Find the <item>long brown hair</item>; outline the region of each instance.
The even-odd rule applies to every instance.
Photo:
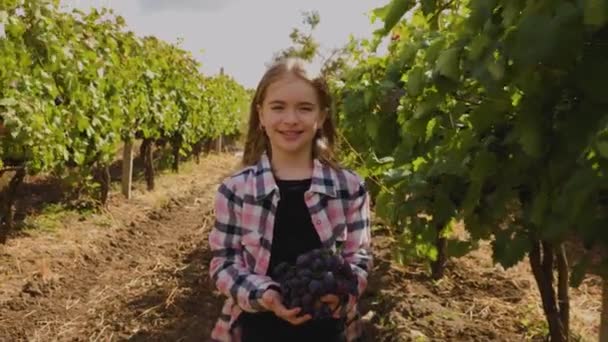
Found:
[[[247,137],[246,136],[245,148],[242,160],[243,165],[248,166],[257,164],[265,150],[271,158],[272,153],[271,147],[267,136],[263,129],[261,129],[258,109],[258,105],[262,104],[265,98],[267,88],[283,76],[290,73],[306,81],[315,88],[321,110],[325,112],[325,119],[323,125],[316,134],[313,144],[313,158],[317,158],[322,162],[335,168],[339,167],[334,154],[334,147],[336,139],[336,130],[333,117],[330,91],[326,82],[321,76],[317,77],[313,77],[307,69],[307,65],[303,60],[296,58],[286,58],[274,63],[266,72],[263,76],[258,85],[250,106],[250,112]]]

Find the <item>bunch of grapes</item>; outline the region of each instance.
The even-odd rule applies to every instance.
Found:
[[[315,319],[322,319],[332,317],[332,310],[327,304],[320,301],[321,297],[330,294],[336,295],[339,299],[339,305],[343,306],[348,303],[349,295],[357,295],[357,279],[351,268],[350,264],[339,255],[328,249],[315,249],[298,257],[294,266],[287,263],[282,263],[276,266],[272,273],[274,280],[281,284],[281,289],[284,305],[288,308],[301,307],[300,315],[310,314]]]

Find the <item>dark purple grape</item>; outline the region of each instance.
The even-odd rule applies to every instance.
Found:
[[[303,305],[302,306],[302,310],[301,310],[299,315],[297,316],[302,316],[308,314],[314,315],[314,309],[312,304],[305,304]]]
[[[288,288],[287,284],[283,283],[279,285],[281,286],[280,287],[282,295],[284,296],[288,295],[290,291],[289,290],[289,286]]]
[[[325,273],[326,272],[322,269],[321,269],[314,271],[312,274],[312,279],[318,280],[322,280]]]
[[[310,254],[313,258],[318,258],[322,253],[322,249],[315,249],[311,251]]]
[[[311,270],[307,269],[301,269],[297,271],[297,276],[301,278],[312,278],[313,274],[313,273]]]
[[[292,278],[288,280],[287,279],[287,284],[290,288],[294,289],[298,288],[299,282],[297,278]]]
[[[315,259],[313,262],[311,267],[313,271],[319,271],[323,269],[324,269],[325,266],[322,260],[320,259]]]
[[[311,277],[299,277],[300,281],[303,286],[307,286],[308,284],[312,279]]]
[[[339,264],[336,257],[335,256],[328,258],[328,259],[326,263],[327,269],[333,272],[335,272]]]
[[[299,287],[295,292],[295,294],[299,296],[303,296],[309,292],[309,286],[301,286],[303,287]]]
[[[296,260],[296,266],[299,267],[307,267],[312,259],[309,255],[305,254],[303,254],[299,256],[298,257]]]
[[[312,304],[313,300],[313,296],[310,294],[306,294],[302,296],[302,305],[308,305]]]
[[[336,267],[340,267],[339,266],[344,264],[344,262],[345,262],[343,257],[341,256],[343,255],[337,254],[339,255],[335,255],[334,258],[336,263]]]
[[[324,290],[326,293],[330,293],[335,292],[336,285],[336,281],[334,275],[330,272],[326,272],[323,278],[323,286]]]
[[[309,284],[309,290],[311,294],[315,295],[319,293],[321,289],[321,283],[317,280],[311,280],[311,281]]]
[[[275,267],[273,271],[273,276],[278,279],[283,278],[286,274],[287,276],[287,272],[291,266],[287,263],[284,262]]]
[[[283,277],[284,280],[287,280],[293,278],[295,275],[296,277],[296,271],[294,267],[290,267],[286,272]]]
[[[296,297],[296,298],[291,299],[290,304],[290,308],[300,307],[301,305],[301,299]]]
[[[339,266],[339,273],[345,277],[347,279],[352,277],[353,276],[353,272],[351,267],[349,263],[345,261]]]

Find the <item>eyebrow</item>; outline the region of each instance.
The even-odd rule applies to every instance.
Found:
[[[283,105],[287,102],[280,100],[274,100],[269,102],[269,105],[276,104],[281,104]],[[305,101],[303,102],[299,102],[298,105],[307,105],[314,106],[317,104]]]

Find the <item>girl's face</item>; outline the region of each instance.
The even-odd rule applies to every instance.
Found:
[[[262,104],[258,106],[258,110],[261,124],[264,128],[269,139],[273,153],[293,155],[311,155],[313,141],[317,130],[323,126],[324,112],[321,108],[315,88],[306,81],[292,74],[287,74],[268,86],[265,97]]]

